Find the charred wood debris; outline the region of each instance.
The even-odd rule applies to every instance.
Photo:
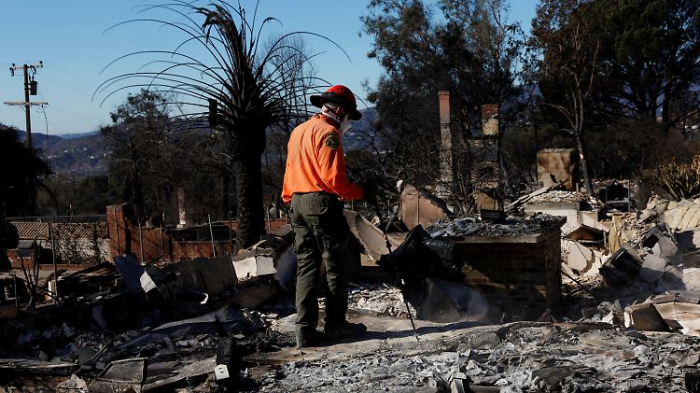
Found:
[[[176,262],[144,263],[133,254],[115,256],[111,262],[71,269],[26,276],[15,270],[0,273],[0,392],[207,392],[211,391],[324,392],[348,391],[443,392],[638,392],[700,392],[700,200],[668,201],[653,195],[642,209],[632,209],[627,196],[599,198],[550,186],[521,197],[498,214],[484,210],[482,216],[457,217],[448,210],[449,203],[414,187],[404,187],[400,205],[386,213],[383,222],[347,209],[346,216],[360,257],[353,269],[348,318],[365,323],[370,330],[366,336],[299,350],[294,347],[294,295],[295,259],[289,225],[268,234],[259,244],[235,254]],[[34,302],[28,307],[29,288],[35,288]],[[388,216],[396,225],[386,225]]]

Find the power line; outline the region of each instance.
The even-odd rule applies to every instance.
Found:
[[[46,75],[43,77],[56,84],[66,89],[71,90],[87,97],[91,97],[91,94],[88,93],[79,89],[77,89],[71,85],[65,84],[57,80]]]

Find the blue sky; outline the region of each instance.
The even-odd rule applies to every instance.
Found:
[[[106,31],[110,26],[139,17],[136,6],[154,3],[154,0],[23,0],[3,2],[0,23],[0,102],[24,100],[21,71],[12,77],[9,70],[11,64],[37,63],[43,61],[44,67],[38,70],[39,94],[31,97],[31,101],[49,101],[48,107],[32,109],[32,131],[54,135],[92,131],[110,123],[109,113],[126,100],[126,92],[114,95],[100,105],[103,95],[91,99],[97,87],[109,77],[134,70],[144,63],[144,59],[120,62],[100,74],[104,67],[121,55],[140,50],[157,49],[172,49],[181,42],[181,37],[152,23],[132,24]],[[364,79],[374,85],[383,71],[375,60],[367,59],[366,54],[371,49],[371,37],[359,34],[361,29],[360,16],[367,13],[368,0],[347,0],[343,2],[332,2],[313,0],[261,0],[258,21],[272,15],[282,22],[282,27],[266,29],[270,33],[281,31],[309,31],[324,35],[336,42],[348,53],[350,60],[338,49],[322,39],[307,37],[306,41],[313,53],[323,52],[314,60],[317,75],[334,84],[345,84],[363,99],[366,93],[361,86]],[[523,29],[528,29],[538,0],[511,0],[510,20],[523,22]],[[0,123],[25,129],[25,118],[23,109],[0,104]],[[251,12],[255,4],[255,0],[241,0],[242,5]],[[156,13],[144,14],[153,17]]]

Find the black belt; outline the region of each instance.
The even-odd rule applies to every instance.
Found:
[[[293,193],[293,195],[297,195],[316,194],[325,195],[337,198],[339,199],[340,198],[337,194],[329,193],[325,191],[313,191],[311,192],[297,192]]]

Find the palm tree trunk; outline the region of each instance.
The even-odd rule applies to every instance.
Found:
[[[230,219],[230,207],[229,203],[230,185],[230,177],[231,179],[230,171],[222,167],[223,168],[218,168],[220,177],[221,200],[220,211],[220,219]]]
[[[239,221],[237,238],[240,248],[246,248],[255,244],[265,232],[263,208],[261,155],[256,153],[256,149],[251,149],[248,152],[242,151],[234,155],[231,163],[233,172],[235,176],[236,193],[238,205],[238,221]]]

